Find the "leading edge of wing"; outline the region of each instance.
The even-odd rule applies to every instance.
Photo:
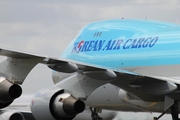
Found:
[[[24,52],[13,50],[4,49],[0,48],[0,55],[9,57],[19,59],[41,59],[43,60],[38,63],[40,63],[48,65],[50,68],[54,66],[53,65],[59,68],[59,72],[73,72],[79,69],[88,70],[86,71],[92,70],[90,71],[97,70],[111,70],[117,72],[125,73],[127,74],[138,75],[138,74],[125,70],[117,69],[119,70],[117,70],[103,66],[99,66],[91,64],[79,62],[77,61],[65,59],[60,59],[52,57],[52,58],[50,57],[38,55]],[[64,68],[67,67],[65,71],[60,71],[60,69]],[[67,70],[68,68],[74,70]]]
[[[173,78],[169,78],[165,77],[155,76],[143,75],[133,72],[126,70],[120,69],[116,69],[110,68],[106,66],[103,66],[85,63],[77,61],[65,59],[61,59],[50,57],[42,56],[34,54],[22,52],[11,50],[4,49],[0,48],[0,55],[14,58],[19,59],[42,59],[38,62],[44,64],[45,64],[50,68],[56,71],[60,72],[64,72],[68,73],[78,71],[76,70],[91,71],[99,71],[106,70],[111,71],[115,73],[118,73],[123,74],[136,76],[143,77],[147,77],[161,80],[162,81],[168,81],[173,83],[180,84],[180,82],[177,80]]]
[[[14,58],[19,59],[39,59],[37,58],[42,59],[47,58],[45,56],[41,56],[33,54],[22,52],[12,50],[4,49],[0,48],[0,55]]]
[[[140,76],[142,75],[129,71],[120,69],[116,69],[110,68],[106,66],[102,66],[93,64],[85,63],[73,60],[66,59],[62,58],[64,59],[59,58],[61,59],[53,58],[46,58],[40,63],[46,64],[52,69],[56,71],[61,72],[69,73],[74,72],[80,70],[85,72],[86,71],[111,71],[120,73],[133,75]]]

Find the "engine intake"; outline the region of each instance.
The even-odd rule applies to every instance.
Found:
[[[9,120],[25,120],[22,114],[20,113],[15,113],[11,115]]]

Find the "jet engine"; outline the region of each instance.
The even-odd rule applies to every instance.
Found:
[[[24,116],[19,112],[13,111],[5,111],[7,112],[2,112],[4,113],[0,114],[0,120],[25,120]]]
[[[40,91],[36,93],[32,100],[31,105],[31,110],[33,115],[36,119],[43,120],[71,120],[78,114],[84,111],[85,107],[84,101],[78,100],[70,94],[66,92],[62,89],[60,89],[56,87],[52,87],[52,88],[45,89]]]
[[[16,84],[13,84],[6,79],[7,78],[1,77],[0,78],[0,108],[3,108],[7,106],[12,103],[14,99],[18,98],[22,93],[22,90],[20,86]]]

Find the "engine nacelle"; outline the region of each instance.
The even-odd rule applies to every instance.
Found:
[[[6,79],[7,78],[1,77],[0,78],[0,108],[3,108],[7,106],[12,103],[14,99],[19,98],[17,97],[21,96],[22,92],[22,90],[20,86],[16,84],[13,84]]]
[[[70,120],[76,116],[78,114],[84,111],[85,107],[85,106],[84,102],[73,97],[71,94],[64,92],[64,90],[56,87],[51,87],[53,88],[46,89],[39,92],[35,94],[34,98],[32,100],[31,106],[31,110],[33,115],[36,119],[51,120]]]
[[[25,120],[24,116],[19,112],[13,111],[7,111],[1,114],[0,115],[0,120]]]

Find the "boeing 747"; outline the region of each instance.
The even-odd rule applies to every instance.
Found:
[[[36,93],[32,99],[31,106],[31,111],[34,117],[38,120],[70,120],[80,113],[84,111],[86,106],[91,107],[92,117],[93,120],[101,120],[102,118],[98,115],[98,111],[104,109],[120,111],[132,111],[139,112],[146,111],[163,113],[158,117],[153,118],[156,120],[160,119],[165,113],[170,113],[173,120],[178,120],[180,95],[180,80],[178,79],[180,68],[180,25],[172,23],[146,20],[118,19],[120,20],[108,20],[92,23],[82,28],[76,37],[72,41],[63,53],[60,58],[54,58],[15,51],[13,50],[0,49],[0,55],[8,56],[4,61],[0,63],[1,86],[0,93],[0,104],[1,108],[7,106],[16,98],[20,96],[21,90],[18,84],[22,84],[26,77],[33,67],[39,63],[45,64],[51,69],[53,70],[53,80],[55,85],[51,87],[43,89]],[[99,90],[93,98],[88,97],[99,88]],[[10,86],[15,85],[14,91],[11,91]]]

